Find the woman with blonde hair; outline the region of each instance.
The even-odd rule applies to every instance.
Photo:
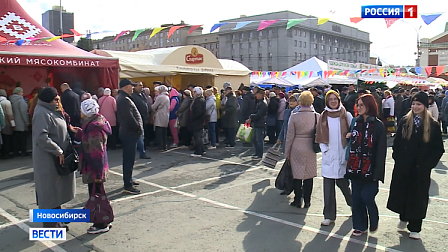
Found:
[[[411,111],[404,116],[399,123],[393,146],[393,152],[392,156],[395,161],[394,169],[393,171],[387,208],[400,215],[400,221],[397,229],[402,230],[406,228],[410,231],[409,237],[413,239],[420,239],[419,231],[421,231],[422,221],[426,216],[429,197],[429,190],[431,182],[431,171],[438,163],[444,152],[444,147],[439,124],[432,117],[428,111],[429,102],[427,93],[419,92],[412,99]]]
[[[319,143],[322,151],[322,168],[321,173],[324,180],[323,186],[324,190],[324,210],[323,208],[324,220],[321,224],[327,226],[334,222],[336,218],[336,203],[335,184],[341,189],[348,207],[352,205],[352,197],[348,179],[344,178],[346,171],[346,153],[347,143],[346,136],[350,128],[350,125],[353,117],[342,105],[340,96],[335,90],[331,90],[326,93],[325,100],[326,107],[322,113],[316,129],[316,142]]]
[[[296,207],[301,208],[302,204],[301,200],[303,191],[304,208],[309,208],[310,206],[311,195],[313,186],[313,178],[317,176],[317,165],[316,154],[313,149],[314,135],[316,124],[319,119],[320,115],[316,113],[311,106],[314,100],[312,93],[308,91],[304,91],[299,98],[299,104],[300,108],[297,113],[292,114],[289,120],[285,146],[285,158],[290,161],[292,171],[294,180],[294,201],[289,205]]]

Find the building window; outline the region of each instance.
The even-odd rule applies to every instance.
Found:
[[[323,35],[321,35],[321,40],[324,41],[324,39],[325,39]]]
[[[174,43],[174,38],[172,38],[171,41],[171,43]]]
[[[234,34],[232,34],[232,39],[235,39],[236,35]]]
[[[306,37],[306,31],[303,31],[303,37]]]
[[[243,49],[243,44],[241,42],[239,48],[242,49]]]
[[[219,47],[219,44],[217,42],[216,44],[216,49],[220,48]]]
[[[176,41],[177,42],[179,42],[179,38],[177,36]]]
[[[215,54],[218,59],[218,52],[215,53]]]
[[[272,46],[272,41],[268,41],[268,46]]]
[[[331,52],[331,46],[329,46],[328,49],[329,52]]]
[[[163,39],[161,37],[160,42],[160,46],[163,46]]]
[[[341,53],[344,53],[344,48],[341,48]]]
[[[262,42],[260,41],[259,43],[258,41],[259,47],[262,47]]]
[[[299,60],[302,60],[302,53],[299,53]]]
[[[232,54],[231,59],[234,60],[234,56]]]
[[[150,42],[149,45],[152,46],[152,42]]]
[[[315,32],[313,35],[314,40],[315,39],[317,38],[317,34]]]
[[[299,47],[302,47],[302,41],[299,41]]]
[[[294,46],[298,47],[297,46],[297,44],[298,44],[296,39],[295,41],[294,39]]]
[[[214,48],[213,44],[210,44],[210,49],[213,50]]]
[[[157,46],[157,40],[154,41],[154,46]]]
[[[294,29],[294,36],[297,36],[298,34],[298,30],[296,29]],[[297,60],[297,59],[296,58],[296,60]]]
[[[336,39],[333,41],[337,44],[338,43],[338,39]]]
[[[240,60],[242,63],[243,59],[243,55],[240,55]]]
[[[253,32],[250,32],[249,35],[252,39],[253,36]]]
[[[233,43],[231,46],[232,50],[234,50],[235,49],[235,45]]]
[[[262,60],[262,53],[259,53],[259,60]]]
[[[137,47],[138,49],[139,45],[138,43],[136,47]]]
[[[259,36],[262,36],[263,35],[263,31],[259,31]]]
[[[303,42],[303,47],[306,48],[306,42]]]
[[[244,33],[241,33],[241,38],[244,38]]]
[[[179,30],[176,30],[176,34],[178,35],[179,34]]]
[[[272,53],[268,53],[268,56],[271,60],[272,58]]]
[[[307,57],[306,59],[306,54],[304,52],[303,57],[306,61]]]
[[[268,71],[272,71],[272,66],[270,64],[268,67]]]
[[[297,61],[297,52],[295,52],[294,55],[294,60]]]
[[[322,56],[322,60],[325,61],[326,60],[325,56]]]
[[[336,46],[334,49],[334,52],[338,52],[338,48]]]
[[[250,41],[248,44],[248,48],[252,48],[252,43]]]
[[[325,50],[325,46],[323,45],[321,45],[321,50]]]
[[[317,49],[317,44],[313,44],[313,48],[316,49]]]
[[[298,32],[299,37],[300,36],[302,36],[302,31],[300,29]]]
[[[252,55],[250,53],[248,56],[249,62],[251,59]]]
[[[273,30],[271,28],[268,32],[269,37],[270,36],[273,35]]]

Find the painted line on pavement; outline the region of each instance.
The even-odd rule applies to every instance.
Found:
[[[26,219],[22,220],[19,220],[15,222],[11,222],[0,225],[0,230],[6,228],[10,227],[11,226],[17,225],[19,223],[23,223],[28,221],[30,219]]]
[[[213,205],[220,206],[224,208],[232,210],[236,210],[240,212],[268,220],[294,227],[311,232],[316,233],[350,242],[356,243],[364,246],[383,251],[398,252],[400,251],[398,250],[391,249],[384,246],[363,241],[352,238],[350,235],[346,236],[339,235],[335,233],[323,231],[319,229],[295,223],[274,217],[250,211],[234,206],[223,203],[202,197],[199,197],[193,194],[181,191],[160,185],[140,179],[136,179],[136,181],[152,186],[179,194],[187,197],[194,198],[201,201],[209,203]],[[123,176],[122,174],[114,171],[108,171],[119,176]]]
[[[29,234],[29,230],[30,226],[29,226],[18,219],[1,208],[0,209],[0,215],[4,216],[7,219],[12,222],[28,234]],[[39,241],[49,249],[55,252],[68,252],[62,248],[55,243],[51,241]]]
[[[139,195],[134,195],[126,197],[124,197],[109,201],[112,203],[116,203],[119,202],[126,200],[134,199],[150,195],[157,194],[157,193],[165,191],[164,189],[160,189],[155,191],[145,193],[137,194]]]

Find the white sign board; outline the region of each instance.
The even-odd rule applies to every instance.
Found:
[[[328,70],[353,70],[366,69],[370,69],[381,68],[378,66],[369,64],[361,63],[352,63],[340,61],[330,60],[328,60]]]

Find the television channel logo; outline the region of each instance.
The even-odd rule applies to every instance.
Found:
[[[64,228],[29,228],[29,240],[32,241],[42,241],[46,240],[49,241],[57,240],[61,240],[65,241],[67,237],[66,236],[66,229]]]
[[[417,18],[418,9],[417,5],[367,5],[361,7],[361,17],[364,18]]]
[[[90,209],[30,209],[29,212],[29,218],[30,222],[90,222]]]

